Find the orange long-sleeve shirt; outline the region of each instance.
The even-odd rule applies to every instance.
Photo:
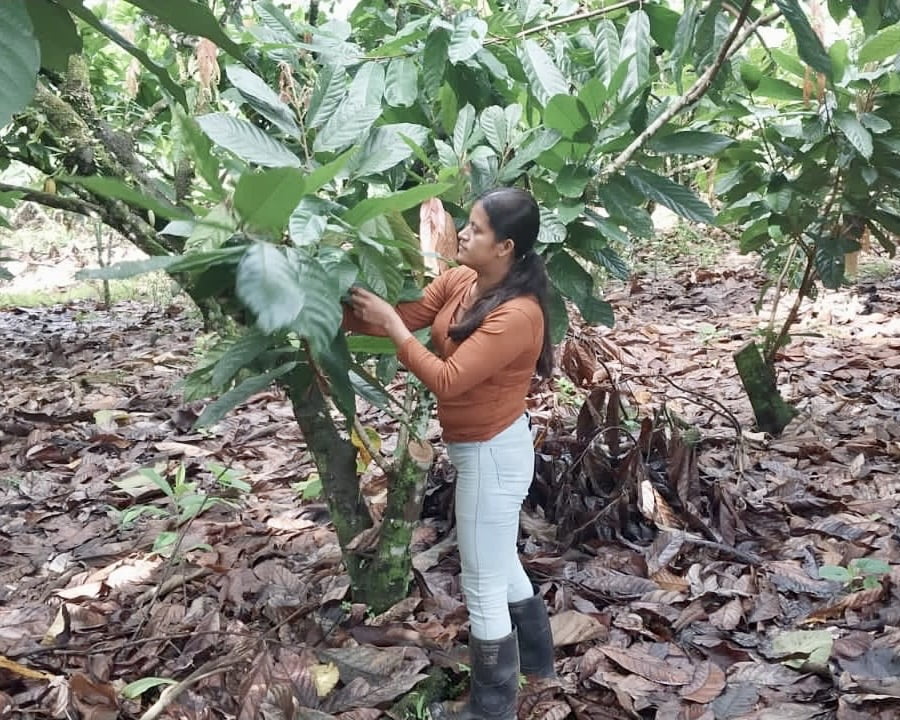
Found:
[[[486,441],[510,425],[525,412],[527,394],[542,347],[544,330],[543,314],[537,301],[531,297],[519,297],[504,303],[488,314],[480,327],[461,343],[454,342],[447,335],[455,314],[467,291],[476,280],[476,272],[464,266],[443,273],[426,287],[423,298],[415,302],[401,304],[396,308],[405,325],[412,331],[431,326],[431,337],[438,355],[429,351],[414,337],[407,339],[398,350],[398,359],[434,393],[438,401],[438,416],[446,442]],[[344,328],[368,334],[384,334],[371,326],[356,320],[349,311],[345,316]]]

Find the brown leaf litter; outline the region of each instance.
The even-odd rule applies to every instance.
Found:
[[[522,558],[550,607],[560,680],[529,685],[521,693],[519,718],[702,720],[886,719],[900,717],[900,287],[896,277],[856,292],[826,293],[807,311],[808,325],[779,356],[779,387],[802,412],[779,439],[757,435],[730,354],[754,334],[760,318],[749,314],[760,279],[744,265],[724,262],[721,270],[687,270],[667,278],[640,277],[608,296],[618,315],[614,331],[576,326],[559,354],[570,381],[536,385],[531,409],[538,446],[537,477],[523,511]],[[12,308],[0,312],[4,360],[0,368],[0,718],[23,716],[89,718],[401,718],[392,708],[435,667],[457,669],[468,630],[448,520],[452,470],[442,461],[432,471],[423,522],[412,539],[416,581],[408,599],[379,617],[352,601],[324,504],[299,497],[314,468],[283,396],[273,389],[258,394],[209,432],[190,431],[203,404],[184,404],[177,388],[204,340],[195,321],[175,306],[162,311],[127,302],[106,313],[84,304],[41,309]],[[847,567],[855,558],[880,558],[890,572],[847,585],[819,577],[822,565]],[[152,477],[175,478],[183,467],[182,493],[196,497],[196,513],[181,516]],[[384,483],[370,467],[363,486],[371,503],[383,503]],[[368,410],[363,424],[378,429],[390,449],[392,424]],[[122,694],[126,684],[147,678],[143,694]]]

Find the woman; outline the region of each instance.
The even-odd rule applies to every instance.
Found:
[[[519,666],[525,674],[554,677],[553,648],[546,608],[526,575],[517,555],[518,514],[533,477],[534,461],[532,442],[525,409],[528,389],[535,370],[545,377],[553,370],[547,307],[548,280],[543,262],[534,250],[540,223],[539,208],[530,193],[509,187],[487,191],[474,203],[467,226],[459,233],[458,266],[442,274],[427,287],[421,300],[393,307],[373,293],[357,288],[352,291],[351,303],[357,322],[351,328],[388,336],[397,346],[399,360],[435,394],[448,453],[457,470],[456,518],[463,587],[470,618],[471,690],[468,702],[455,709],[446,704],[431,708],[435,720],[515,719]],[[425,348],[410,332],[430,325],[437,356]]]

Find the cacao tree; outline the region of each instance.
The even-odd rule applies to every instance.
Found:
[[[476,194],[499,183],[526,185],[542,205],[541,248],[553,283],[552,330],[557,342],[567,332],[567,299],[589,324],[613,324],[612,308],[599,296],[603,278],[628,276],[622,250],[653,235],[649,204],[664,205],[690,222],[736,224],[746,238],[743,247],[790,255],[790,243],[804,247],[778,267],[792,267],[796,259],[849,247],[845,239],[822,240],[837,227],[825,220],[797,233],[797,220],[824,198],[848,217],[856,213],[885,240],[896,208],[879,198],[870,209],[848,178],[872,178],[861,129],[893,143],[894,124],[878,133],[869,116],[891,115],[887,99],[852,108],[849,98],[869,82],[881,99],[894,93],[885,50],[896,25],[879,0],[853,4],[867,41],[836,59],[823,50],[797,0],[741,4],[687,2],[676,11],[665,3],[621,2],[586,10],[568,3],[489,1],[475,9],[465,4],[362,2],[344,19],[289,13],[270,0],[228,4],[215,15],[215,3],[136,0],[89,7],[76,0],[11,0],[0,11],[20,32],[2,34],[0,53],[15,80],[0,91],[0,162],[22,164],[55,181],[58,192],[0,184],[4,202],[26,199],[99,217],[153,257],[98,273],[113,278],[161,268],[176,277],[219,330],[220,341],[188,382],[190,397],[216,396],[199,421],[212,424],[243,400],[273,383],[284,387],[317,465],[357,598],[382,609],[404,595],[409,578],[408,540],[418,514],[429,453],[422,441],[431,399],[414,381],[399,400],[384,389],[398,367],[387,342],[341,333],[341,297],[358,281],[394,302],[415,297],[430,275],[418,241],[420,204],[438,197],[457,223]],[[359,493],[357,463],[367,437],[355,414],[358,397],[398,419],[403,437],[384,470],[391,478],[387,512],[377,528]],[[822,75],[832,101],[778,96],[798,70],[804,78]],[[775,52],[754,44],[760,27],[787,23],[798,49]],[[693,189],[698,157],[704,173],[713,174],[725,208],[719,216]],[[850,152],[844,169],[828,169],[829,139]],[[834,74],[838,60],[880,63],[879,70]],[[788,124],[774,118],[784,102],[802,104]],[[887,160],[873,184],[887,192],[891,175]],[[126,63],[109,61],[111,46]]]

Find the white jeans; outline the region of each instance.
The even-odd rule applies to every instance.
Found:
[[[533,588],[518,558],[517,541],[520,508],[533,479],[534,461],[532,439],[525,415],[486,442],[447,443],[449,458],[457,469],[456,504],[457,537],[462,570],[461,579],[469,613],[471,634],[482,640],[497,640],[512,632],[508,604],[526,599],[533,595]]]

